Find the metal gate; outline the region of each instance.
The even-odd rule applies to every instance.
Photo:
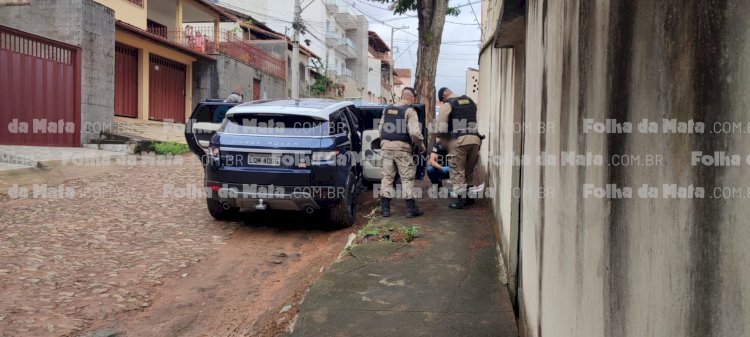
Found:
[[[182,64],[154,55],[150,55],[149,119],[163,121],[169,121],[177,123],[184,123],[185,117],[185,97],[186,75],[186,66]]]
[[[122,44],[116,43],[115,50],[115,115],[129,117],[138,117],[138,49]]]
[[[9,28],[0,26],[0,144],[51,146],[80,146],[80,113],[81,105],[80,54],[78,48]]]

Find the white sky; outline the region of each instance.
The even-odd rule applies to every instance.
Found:
[[[452,88],[456,93],[465,93],[465,72],[468,67],[478,68],[478,59],[480,31],[477,21],[470,7],[465,4],[471,3],[478,20],[480,16],[481,3],[476,0],[450,0],[450,6],[462,6],[460,15],[455,17],[447,17],[442,39],[443,43],[441,47],[437,70],[436,89],[444,86]],[[396,68],[412,68],[412,78],[416,68],[417,36],[417,25],[416,12],[408,13],[402,16],[398,16],[386,9],[387,5],[377,2],[365,0],[340,0],[354,5],[356,14],[366,13],[369,21],[370,30],[377,32],[386,43],[390,44],[391,27],[409,26],[405,31],[397,31],[394,35],[394,57],[396,64]],[[380,20],[382,24],[375,20]]]

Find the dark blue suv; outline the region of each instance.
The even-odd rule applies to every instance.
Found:
[[[233,106],[224,113],[218,102],[213,110],[197,108],[186,126],[186,138],[189,146],[201,159],[205,168],[205,185],[208,191],[207,204],[210,214],[216,219],[224,219],[241,210],[264,210],[268,209],[328,213],[332,221],[342,226],[351,226],[354,222],[356,195],[361,177],[360,161],[361,141],[357,116],[358,111],[351,102],[317,99],[258,101]],[[217,111],[225,114],[218,124]]]

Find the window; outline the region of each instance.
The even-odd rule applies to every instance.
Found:
[[[284,136],[321,136],[325,134],[324,129],[329,126],[327,122],[308,116],[293,115],[283,114],[239,114],[226,118],[224,124],[220,130],[227,133]]]
[[[226,113],[231,107],[227,105],[201,105],[198,109],[193,116],[194,122],[200,122],[221,123],[223,120]]]
[[[347,134],[351,133],[350,132],[350,127],[346,119],[344,110],[340,110],[335,113],[335,117],[333,118],[330,126],[329,127],[329,135]]]

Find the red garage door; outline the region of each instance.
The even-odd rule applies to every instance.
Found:
[[[163,58],[154,55],[150,55],[150,69],[149,118],[153,120],[165,121],[169,121],[177,123],[184,123],[185,117],[185,97],[186,75],[186,66],[182,64]]]
[[[80,55],[77,48],[1,26],[0,27],[0,144],[54,146],[80,146]]]
[[[115,49],[115,115],[129,117],[138,117],[138,111],[137,105],[138,101],[137,71],[138,67],[138,49],[129,46],[117,43]]]

